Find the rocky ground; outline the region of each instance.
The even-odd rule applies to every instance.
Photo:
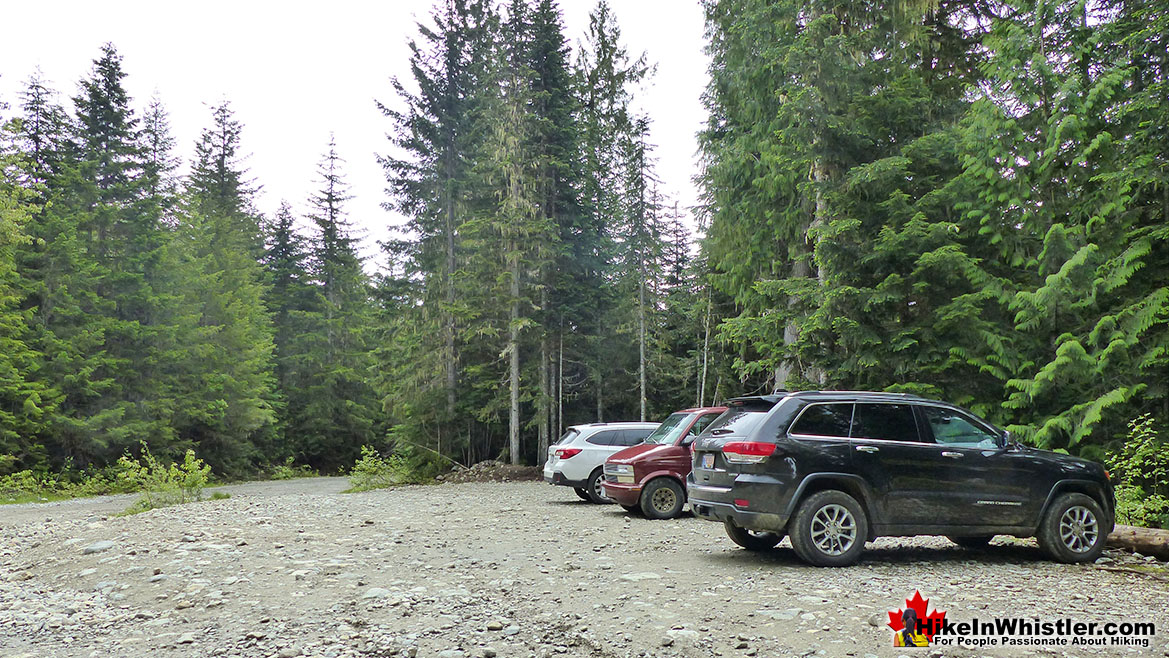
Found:
[[[532,482],[462,483],[342,495],[343,479],[317,478],[231,486],[232,498],[115,517],[133,499],[124,497],[0,507],[0,657],[161,656],[262,656],[500,658],[679,656],[771,657],[791,656],[1169,655],[1169,584],[1148,575],[1044,562],[1033,542],[998,539],[988,551],[968,552],[940,538],[883,539],[873,544],[858,567],[818,570],[799,563],[786,542],[768,554],[753,554],[733,546],[719,526],[688,517],[669,522],[628,516],[619,507],[585,504],[569,489]],[[1160,632],[1147,649],[894,649],[885,619],[917,589],[954,620],[1003,615],[1095,621],[1155,621]],[[1112,553],[1102,566],[1144,566],[1139,559]]]

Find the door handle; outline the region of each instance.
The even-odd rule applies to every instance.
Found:
[[[861,446],[856,446],[856,450],[868,453],[875,453],[879,451],[879,448],[875,446],[863,445],[859,445]]]
[[[943,457],[952,458],[960,458],[964,457],[964,454],[960,452],[944,451],[941,453]]]

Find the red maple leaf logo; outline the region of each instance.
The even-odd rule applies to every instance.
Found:
[[[929,599],[924,599],[916,589],[912,599],[906,599],[907,608],[913,609],[921,623],[920,627],[923,635],[931,642],[936,631],[940,629],[946,615],[945,611],[935,610],[927,614]],[[889,620],[888,626],[895,632],[899,632],[904,629],[903,616],[904,609],[888,612]]]

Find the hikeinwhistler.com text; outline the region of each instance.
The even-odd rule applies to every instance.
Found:
[[[991,620],[974,619],[969,621],[933,620],[921,624],[933,632],[933,644],[938,646],[993,647],[1027,646],[1032,647],[1086,646],[1105,647],[1149,647],[1156,633],[1155,623],[1144,621],[1077,621],[1070,619],[1049,620],[1004,617]]]

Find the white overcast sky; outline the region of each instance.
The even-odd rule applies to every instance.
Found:
[[[209,106],[227,98],[244,127],[243,148],[252,177],[264,188],[257,205],[269,215],[286,198],[300,215],[315,184],[316,166],[334,132],[354,198],[348,206],[350,219],[365,231],[367,255],[374,255],[374,241],[386,237],[389,227],[403,221],[379,207],[385,199],[383,176],[374,154],[389,152],[385,137],[392,124],[375,108],[375,99],[397,104],[389,80],[394,76],[409,78],[407,41],[416,35],[416,20],[428,20],[434,0],[391,0],[378,3],[343,0],[330,2],[223,0],[188,2],[70,0],[66,1],[7,3],[2,12],[7,29],[0,43],[0,99],[11,106],[5,117],[15,113],[19,91],[37,66],[60,94],[60,101],[69,108],[79,80],[88,74],[103,42],[113,42],[123,57],[126,85],[139,112],[156,92],[169,111],[178,153],[187,165],[198,133],[210,123]],[[650,114],[662,191],[685,206],[696,204],[696,132],[706,118],[699,99],[707,80],[702,13],[697,0],[610,0],[631,56],[643,51],[658,70],[649,87],[640,93],[639,108]],[[595,0],[560,0],[568,39],[574,46],[582,40]]]

